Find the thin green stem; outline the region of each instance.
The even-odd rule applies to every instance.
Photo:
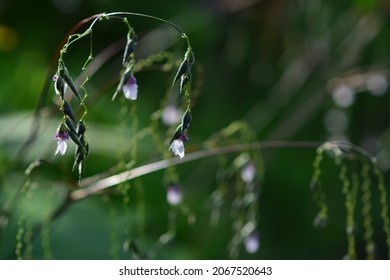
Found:
[[[157,17],[145,14],[140,13],[126,12],[113,12],[111,13],[105,13],[100,15],[100,17],[104,17],[121,16],[125,15],[130,16],[135,16],[147,18],[156,20],[167,24],[171,26],[175,29],[180,33],[182,38],[186,40],[189,49],[191,47],[188,36],[176,25],[173,23],[167,20]]]
[[[375,248],[373,236],[374,230],[372,223],[372,216],[371,212],[372,208],[371,199],[372,196],[370,188],[371,184],[370,170],[370,166],[368,163],[364,163],[361,174],[362,180],[363,180],[361,184],[362,194],[361,200],[362,202],[362,210],[361,210],[363,217],[364,239],[366,243],[365,249],[366,251],[366,259],[375,259]]]
[[[386,236],[386,243],[388,251],[388,255],[387,256],[389,260],[390,258],[390,224],[389,211],[387,197],[387,193],[386,188],[384,183],[384,179],[382,174],[377,167],[374,167],[374,171],[378,181],[378,187],[380,194],[380,200],[381,210],[380,214],[382,219],[383,225],[383,230]]]

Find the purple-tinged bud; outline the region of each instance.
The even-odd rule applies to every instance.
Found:
[[[177,185],[170,185],[167,189],[167,202],[171,205],[175,206],[181,203],[182,201],[182,193],[180,189]]]
[[[67,130],[62,126],[61,126],[56,133],[53,139],[57,141],[57,147],[55,153],[56,156],[59,152],[62,156],[66,153],[67,147],[67,142],[69,138],[69,134]]]
[[[122,89],[124,94],[127,99],[131,100],[135,100],[137,99],[138,91],[138,87],[137,82],[135,78],[131,73],[128,77],[125,77],[124,84]]]

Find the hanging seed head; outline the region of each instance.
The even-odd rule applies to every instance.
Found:
[[[185,95],[186,91],[186,87],[188,83],[191,79],[191,73],[189,72],[181,76],[180,85],[180,96],[181,96]]]
[[[62,110],[64,114],[64,115],[68,117],[75,123],[76,123],[72,108],[71,108],[70,104],[66,101],[64,99],[63,104]]]
[[[130,30],[127,35],[127,41],[123,57],[122,64],[125,67],[131,60],[134,56],[135,46],[136,46],[137,36],[134,32],[133,30]]]
[[[67,86],[62,76],[57,74],[53,76],[55,91],[56,95],[58,95],[62,98],[60,99],[64,99],[64,93],[66,92],[67,88]]]
[[[189,126],[192,120],[192,115],[190,111],[191,110],[187,110],[183,116],[182,121],[182,131],[185,131]]]
[[[186,73],[189,68],[189,64],[188,60],[183,60],[174,79],[173,84],[175,84],[177,80],[178,80]]]
[[[78,136],[83,136],[86,131],[86,127],[84,121],[82,120],[80,120],[77,125],[76,132]]]
[[[69,86],[71,90],[80,101],[82,100],[80,95],[73,80],[70,75],[63,61],[61,61],[59,66],[60,70],[59,69],[60,77],[62,77]]]
[[[73,134],[77,134],[76,131],[75,123],[74,123],[72,119],[71,119],[67,116],[65,116],[65,124],[68,129],[70,134],[72,135]]]

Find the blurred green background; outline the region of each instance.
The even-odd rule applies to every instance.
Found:
[[[170,170],[159,171],[73,204],[56,219],[33,234],[34,226],[42,222],[59,203],[78,178],[72,169],[74,145],[70,143],[69,152],[63,157],[53,157],[56,145],[53,136],[61,118],[52,82],[47,95],[40,99],[46,76],[67,33],[77,22],[96,13],[118,11],[145,13],[172,21],[189,36],[196,60],[193,70],[192,122],[186,147],[188,153],[206,148],[211,136],[217,145],[262,141],[314,141],[319,143],[336,139],[349,141],[363,148],[376,159],[385,179],[386,190],[389,191],[390,146],[389,142],[390,6],[387,0],[312,1],[252,0],[173,1],[94,1],[72,0],[10,1],[0,0],[0,259],[26,258],[87,259],[135,258],[181,259],[342,259],[347,253],[346,218],[342,188],[337,167],[331,157],[325,159],[322,168],[323,189],[327,195],[330,218],[326,228],[313,227],[313,221],[319,209],[309,189],[316,147],[262,149],[262,164],[258,153],[251,151],[257,168],[254,193],[258,198],[250,209],[236,209],[235,203],[241,194],[240,168],[236,166],[238,154],[218,156],[179,165],[174,172],[184,200],[180,206],[170,206],[166,199]],[[95,74],[88,85],[90,105],[87,121],[91,151],[85,177],[108,171],[130,151],[133,118],[128,105],[121,99],[112,102],[113,82],[120,69],[118,53]],[[151,69],[138,73],[139,96],[137,107],[138,130],[153,126],[153,114],[164,107],[175,69],[161,72]],[[136,59],[143,59],[156,52],[169,51],[179,62],[186,49],[178,34],[159,22],[142,18],[128,17],[139,38]],[[95,55],[126,36],[126,30],[120,22],[106,21],[95,26],[93,41]],[[372,179],[372,216],[376,258],[387,258],[388,251],[380,206],[380,195]],[[250,213],[254,213],[259,246],[255,253],[248,253],[236,228]],[[76,77],[88,55],[88,40],[69,49],[65,59],[72,76]],[[138,143],[137,166],[162,159],[153,139],[147,137]],[[359,195],[356,210],[356,248],[358,259],[366,257]],[[211,225],[209,219],[216,207],[215,190],[227,191],[223,199],[218,223]],[[25,169],[38,158],[51,163],[36,169],[26,188]],[[172,130],[158,121],[157,135],[166,149]],[[36,122],[40,123],[35,141],[20,153]],[[226,137],[218,132],[228,127],[247,127]],[[33,118],[37,104],[41,105],[39,121]],[[18,246],[22,246],[20,254],[16,253]]]

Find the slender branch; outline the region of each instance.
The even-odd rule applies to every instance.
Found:
[[[163,22],[173,27],[174,28],[181,34],[182,38],[186,39],[188,46],[189,47],[190,47],[190,43],[188,37],[178,26],[167,20],[157,17],[145,14],[140,13],[126,12],[111,12],[113,13],[102,14],[102,16],[106,16],[108,17],[120,15],[136,16],[141,17],[153,19],[158,21]]]
[[[300,141],[296,142],[280,141],[271,141],[269,142],[260,142],[240,144],[221,147],[208,150],[203,150],[187,154],[183,159],[175,158],[165,159],[141,166],[106,178],[91,182],[91,178],[86,178],[81,181],[79,185],[83,188],[71,192],[70,197],[71,200],[76,201],[87,197],[98,192],[132,179],[161,170],[168,168],[170,166],[174,166],[194,161],[211,157],[218,155],[227,154],[259,149],[284,148],[316,148],[322,144],[322,142]]]

